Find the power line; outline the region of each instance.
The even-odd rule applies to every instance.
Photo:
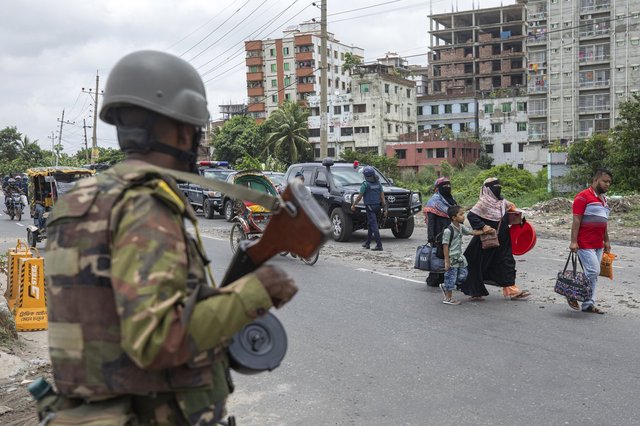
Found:
[[[362,10],[378,7],[389,4],[401,2],[406,0],[391,0],[393,1],[389,1],[372,5],[358,8],[339,12],[332,13],[327,15],[328,16],[332,16],[344,14]]]
[[[166,48],[166,50],[170,50],[171,49],[204,27],[219,16],[223,14],[227,9],[237,3],[237,0],[229,4],[217,14],[215,15],[206,22],[179,40],[170,46]]]

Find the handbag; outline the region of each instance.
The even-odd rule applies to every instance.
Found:
[[[556,283],[554,289],[555,292],[566,297],[571,300],[582,301],[591,299],[592,295],[592,291],[590,283],[585,274],[577,271],[577,263],[580,263],[581,269],[582,265],[576,253],[570,252],[568,259],[562,272],[558,272]],[[572,269],[568,271],[569,260],[572,264]]]
[[[417,246],[416,253],[414,263],[414,268],[426,271],[435,272],[444,272],[444,260],[440,259],[436,256],[436,252],[437,248],[428,244]]]
[[[500,246],[498,235],[502,220],[499,221],[498,227],[495,233],[487,234],[483,234],[479,236],[480,238],[482,249],[488,249],[495,248]]]

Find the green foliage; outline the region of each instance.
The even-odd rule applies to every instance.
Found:
[[[213,138],[214,156],[216,160],[227,161],[231,164],[236,164],[237,161],[242,161],[243,157],[247,155],[254,157],[258,156],[261,144],[262,136],[254,119],[248,116],[235,116],[230,119],[220,128],[214,132]]]
[[[354,68],[360,64],[361,64],[361,60],[359,57],[355,56],[350,52],[346,52],[344,56],[343,69],[351,74],[351,72]]]
[[[236,169],[241,170],[255,169],[256,170],[263,170],[261,162],[257,159],[246,154],[242,159],[238,160],[235,165]]]
[[[591,184],[591,179],[595,170],[599,168],[608,167],[609,153],[611,146],[607,136],[603,134],[595,134],[589,138],[572,143],[569,147],[567,159],[571,172],[564,177],[564,181],[570,184],[575,184],[581,186],[586,186]]]
[[[399,175],[397,163],[398,159],[394,157],[392,158],[378,155],[374,153],[365,153],[349,150],[341,153],[341,159],[350,162],[357,161],[362,164],[371,165],[375,167],[379,170],[386,176],[394,179],[398,179]]]
[[[446,161],[442,161],[440,164],[440,176],[450,177],[454,175],[454,168]]]
[[[263,146],[263,153],[273,152],[277,158],[289,164],[295,163],[304,160],[308,158],[312,148],[308,141],[308,124],[307,120],[309,113],[307,109],[294,102],[286,101],[276,110],[270,116],[264,124],[271,130],[266,136],[266,140]]]
[[[490,169],[492,166],[493,162],[493,158],[489,155],[483,150],[475,164],[480,168],[486,170]]]
[[[634,95],[633,99],[621,104],[620,109],[620,123],[613,133],[613,141],[610,146],[609,157],[610,169],[614,175],[613,186],[616,190],[624,192],[640,190],[640,95]]]

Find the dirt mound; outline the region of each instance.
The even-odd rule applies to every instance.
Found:
[[[550,200],[534,204],[530,209],[535,212],[546,213],[558,213],[571,212],[572,206],[572,200],[562,197],[557,197]]]

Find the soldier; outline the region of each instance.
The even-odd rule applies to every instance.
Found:
[[[202,132],[209,116],[204,85],[196,70],[182,59],[162,52],[140,51],[125,56],[113,67],[106,85],[100,119],[116,126],[120,148],[128,155],[125,160],[99,175],[81,181],[58,201],[49,218],[46,269],[49,292],[49,342],[55,383],[59,393],[73,405],[80,404],[86,410],[94,409],[107,424],[115,424],[116,419],[107,417],[115,412],[128,414],[134,424],[217,424],[225,415],[225,401],[232,387],[225,348],[231,336],[272,306],[281,307],[295,295],[297,288],[290,277],[278,267],[264,266],[223,288],[215,288],[204,249],[197,232],[195,213],[173,179],[148,169],[149,165],[182,171],[196,171],[196,155]],[[194,238],[185,228],[185,222],[191,222],[196,230]]]

